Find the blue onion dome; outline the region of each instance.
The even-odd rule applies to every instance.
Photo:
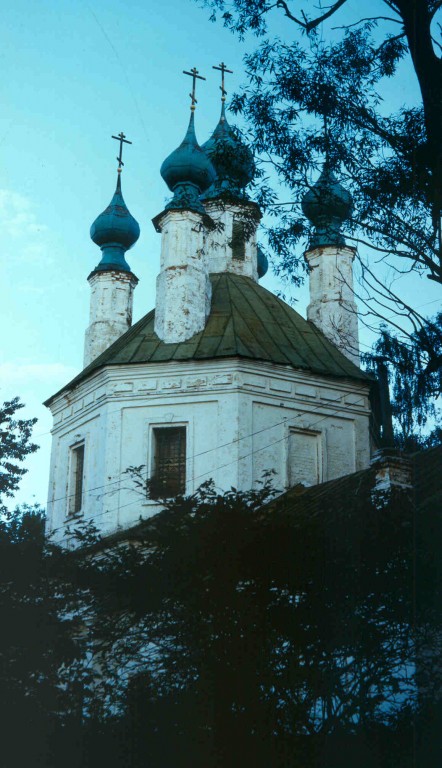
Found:
[[[209,140],[202,145],[202,149],[211,160],[216,170],[216,179],[204,196],[204,199],[214,198],[222,194],[244,197],[244,189],[252,180],[255,174],[255,166],[252,152],[236,135],[226,119],[224,102],[223,102],[219,122]]]
[[[304,196],[302,202],[302,208],[304,215],[308,218],[315,228],[310,241],[310,247],[314,247],[330,245],[345,245],[345,240],[341,232],[342,223],[351,217],[353,206],[352,196],[337,180],[328,162],[326,162],[319,178],[313,186]]]
[[[161,175],[169,188],[174,194],[173,198],[166,206],[166,210],[175,209],[190,209],[202,213],[206,213],[198,197],[212,184],[216,174],[213,165],[198,143],[196,138],[194,124],[194,113],[192,110],[187,132],[181,145],[164,160],[160,170]]]
[[[140,232],[139,224],[129,211],[122,196],[121,185],[121,174],[119,170],[116,189],[113,197],[105,211],[98,216],[91,226],[90,231],[90,238],[102,249],[102,258],[95,271],[117,270],[129,272],[132,271],[125,259],[125,252],[131,248],[139,238]]]
[[[257,268],[258,278],[262,278],[266,274],[268,270],[268,260],[262,248],[258,244],[257,251]]]

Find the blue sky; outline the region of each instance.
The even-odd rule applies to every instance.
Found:
[[[141,237],[127,259],[140,281],[135,293],[134,321],[153,308],[160,244],[150,220],[163,209],[168,191],[158,172],[162,161],[182,140],[188,119],[190,79],[180,73],[194,66],[208,79],[198,88],[197,133],[200,144],[208,138],[219,117],[219,79],[212,66],[223,60],[234,72],[227,85],[231,93],[245,81],[241,56],[255,44],[254,37],[242,43],[219,24],[209,23],[209,13],[191,0],[76,0],[16,0],[2,9],[3,42],[0,51],[0,194],[2,323],[4,328],[0,353],[0,397],[3,401],[18,394],[26,404],[25,416],[38,416],[35,438],[41,450],[27,461],[29,469],[15,500],[45,504],[49,462],[51,417],[41,403],[81,369],[84,333],[88,323],[89,289],[86,278],[99,260],[100,251],[89,238],[89,225],[108,203],[115,187],[117,143],[109,137],[122,130],[134,144],[124,151],[123,193],[128,207],[141,225]],[[413,94],[413,80],[408,71],[386,91],[385,98],[400,103]],[[437,299],[437,287],[421,281],[418,288],[413,282],[406,290],[411,295],[418,290],[422,305]],[[304,311],[307,301],[307,289],[296,290],[299,311]],[[282,17],[275,18],[274,31],[287,34],[288,28]],[[263,283],[272,290],[278,287],[276,278],[270,275]]]

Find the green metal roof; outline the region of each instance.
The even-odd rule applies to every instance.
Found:
[[[102,366],[158,363],[172,361],[208,360],[236,357],[285,365],[298,369],[307,370],[320,375],[371,381],[371,377],[361,370],[343,355],[316,327],[283,301],[251,279],[229,273],[211,275],[212,287],[211,311],[204,330],[184,342],[167,344],[160,340],[154,330],[154,309],[142,318],[59,392],[71,389]]]

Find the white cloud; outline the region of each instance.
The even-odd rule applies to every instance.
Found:
[[[4,235],[15,238],[25,235],[41,233],[47,230],[47,226],[39,222],[33,209],[33,205],[29,199],[18,193],[5,189],[0,189],[0,225]]]
[[[0,189],[0,227],[3,235],[4,251],[3,268],[6,268],[11,261],[16,269],[18,263],[31,266],[46,267],[53,265],[55,261],[50,230],[46,225],[39,221],[34,203],[23,195],[12,190]]]

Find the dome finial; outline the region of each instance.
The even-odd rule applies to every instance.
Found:
[[[204,214],[205,210],[200,200],[200,195],[210,186],[216,175],[215,170],[210,160],[199,145],[195,136],[194,118],[195,106],[197,102],[195,95],[196,79],[206,80],[198,74],[198,70],[194,67],[190,72],[183,71],[184,74],[190,75],[193,79],[192,91],[189,95],[191,99],[191,114],[187,132],[180,146],[171,153],[164,161],[160,170],[161,175],[173,194],[173,198],[166,206],[166,210],[180,209],[185,210],[192,210]]]
[[[189,95],[191,100],[191,104],[190,108],[193,113],[196,108],[197,100],[195,95],[196,89],[196,79],[206,80],[207,79],[199,74],[197,69],[194,67],[189,71],[183,70],[183,73],[192,77],[193,78],[192,87],[192,91]]]
[[[221,71],[222,82],[220,87],[221,93],[221,100],[223,107],[226,100],[227,91],[225,89],[225,73],[229,73],[233,74],[233,71],[228,69],[224,63],[225,62],[221,62],[221,64],[217,66],[213,64],[212,68],[216,70]]]
[[[345,246],[345,239],[341,232],[342,223],[351,217],[353,204],[352,196],[337,180],[332,169],[332,164],[327,151],[322,171],[317,181],[302,198],[302,209],[304,214],[315,227],[309,243],[310,248],[325,246]]]
[[[121,172],[122,168],[124,165],[122,158],[123,145],[124,143],[128,144],[132,144],[132,142],[126,139],[125,133],[121,132],[116,136],[112,135],[112,138],[120,142],[120,146],[119,153],[118,157],[116,158],[118,163],[118,172],[122,173]]]
[[[234,73],[223,63],[212,68],[221,72],[221,113],[219,121],[211,137],[202,147],[212,161],[216,171],[217,177],[214,182],[204,195],[203,200],[216,199],[221,195],[243,199],[247,199],[244,189],[253,178],[255,173],[255,167],[251,151],[238,137],[232,129],[227,121],[225,113],[225,104],[227,92],[225,88],[225,73]]]
[[[122,196],[121,181],[121,174],[123,165],[122,156],[123,143],[132,144],[122,132],[117,136],[111,136],[120,142],[120,150],[117,159],[118,164],[116,189],[112,199],[107,208],[96,218],[91,227],[90,232],[91,239],[101,248],[102,258],[94,271],[116,270],[130,272],[130,267],[125,259],[125,252],[130,249],[139,238],[140,230],[138,223],[129,211]]]

